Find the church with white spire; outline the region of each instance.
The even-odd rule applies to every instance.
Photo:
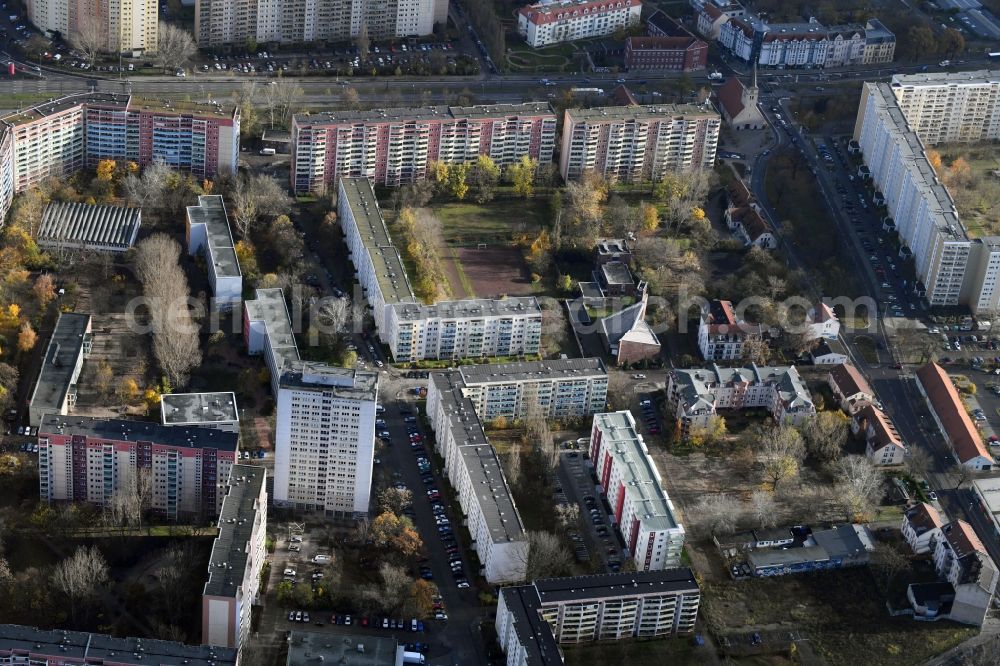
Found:
[[[736,76],[730,79],[717,90],[716,97],[719,109],[725,122],[735,130],[756,130],[766,128],[767,123],[758,105],[759,99],[759,89],[757,79],[757,63],[754,61],[750,86],[746,86]]]

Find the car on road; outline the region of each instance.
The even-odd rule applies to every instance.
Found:
[[[934,502],[938,501],[938,497],[934,491],[930,491],[928,494],[929,499]]]
[[[646,379],[646,375],[644,374],[638,373],[633,375],[633,379],[635,380],[639,380]]]

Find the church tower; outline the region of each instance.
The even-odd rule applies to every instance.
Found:
[[[757,60],[755,59],[753,63],[751,86],[745,87],[741,100],[745,108],[756,108],[758,102],[759,92],[757,76]]]

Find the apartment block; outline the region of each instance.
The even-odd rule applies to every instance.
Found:
[[[926,145],[956,142],[982,142],[1000,138],[1000,72],[992,69],[968,72],[931,72],[907,75],[894,74],[889,85],[899,107],[911,128]]]
[[[919,503],[905,510],[901,526],[901,534],[915,554],[922,554],[930,552],[935,549],[935,543],[941,536],[941,530],[943,523],[940,514],[932,504],[926,503]]]
[[[596,641],[675,636],[693,632],[700,600],[700,590],[693,573],[688,567],[658,571],[623,573],[535,580],[531,585],[501,588],[496,618],[498,640],[507,657],[507,664],[562,664],[557,645]],[[520,655],[534,656],[535,660]]]
[[[258,600],[262,569],[266,559],[267,496],[265,468],[247,465],[232,465],[218,519],[218,533],[213,544],[209,565],[208,578],[202,593],[202,644],[235,649],[239,659],[251,633],[251,608]]]
[[[763,327],[759,324],[753,324],[738,318],[731,301],[720,300],[703,303],[697,336],[699,349],[704,359],[714,361],[727,361],[738,360],[743,357],[743,344],[749,337],[762,335]]]
[[[118,666],[146,666],[151,663],[164,665],[185,664],[189,666],[237,666],[236,650],[206,645],[190,645],[179,642],[142,638],[126,638],[100,634],[59,629],[45,630],[27,626],[6,624],[0,626],[0,664],[36,664],[42,666],[59,666],[71,664],[114,664]]]
[[[133,55],[156,52],[158,43],[158,5],[156,0],[34,0],[26,4],[28,20],[42,32],[58,32],[69,42],[79,35],[83,35],[98,46],[99,51],[110,53],[124,52]]]
[[[448,0],[392,0],[382,3],[367,3],[360,0],[246,0],[195,0],[194,38],[201,48],[229,47],[242,49],[247,42],[286,44],[304,44],[322,41],[348,41],[358,36],[363,24],[371,40],[381,40],[433,34],[435,24],[447,22]]]
[[[522,582],[526,575],[528,545],[525,530],[495,450],[488,442],[474,404],[464,395],[461,375],[455,372],[432,373],[428,392],[427,413],[435,433],[435,447],[445,462],[445,471],[449,482],[455,490],[482,569],[481,574],[491,583]]]
[[[673,504],[663,488],[661,476],[629,411],[609,412],[594,415],[590,443],[590,459],[593,463],[597,477],[612,508],[613,521],[623,540],[637,571],[656,571],[680,566],[685,536],[684,527],[678,522]]]
[[[667,389],[667,402],[684,431],[693,426],[704,427],[719,410],[729,409],[766,408],[778,423],[789,421],[796,425],[814,417],[816,412],[809,390],[794,366],[759,366],[752,364],[743,368],[721,368],[714,364],[710,367],[698,369],[676,369],[670,372]]]
[[[189,254],[204,256],[213,297],[213,308],[229,310],[242,299],[242,276],[222,195],[203,195],[198,197],[198,205],[186,207],[186,236]]]
[[[522,7],[518,10],[518,32],[526,41],[528,45],[536,48],[558,43],[607,35],[639,25],[642,6],[641,0],[555,0],[548,2],[540,2]]]
[[[940,536],[934,541],[933,562],[938,575],[954,587],[954,596],[948,617],[957,622],[982,626],[994,595],[998,578],[998,569],[971,526],[962,519],[941,526]]]
[[[500,104],[463,107],[451,106],[381,109],[361,112],[343,111],[295,115],[292,120],[292,161],[290,170],[293,189],[299,193],[324,191],[342,177],[368,177],[378,185],[397,186],[426,178],[431,162],[464,163],[475,161],[480,155],[489,156],[498,166],[506,167],[527,156],[542,164],[551,163],[556,140],[556,116],[546,101],[518,104]]]
[[[200,179],[235,172],[239,149],[239,109],[234,106],[143,99],[126,95],[93,93],[70,95],[5,116],[0,122],[0,214],[6,214],[12,194],[23,191],[49,177],[65,177],[86,166],[94,167],[102,159],[134,161],[142,168],[158,160],[175,169],[188,172]]]
[[[271,375],[272,390],[277,403],[273,497],[275,505],[323,512],[328,515],[353,517],[368,512],[374,459],[375,415],[378,387],[378,373],[341,368],[300,360],[289,315],[281,289],[257,290],[257,299],[244,303],[244,335],[250,355],[264,355]]]
[[[588,171],[594,171],[613,181],[628,182],[659,181],[666,173],[713,167],[722,119],[718,113],[698,106],[681,104],[677,105],[601,107],[589,109],[567,108],[564,117],[560,158],[560,173],[565,180],[575,180]]]
[[[824,26],[815,18],[799,23],[770,23],[747,12],[740,16],[725,16],[721,10],[714,9],[713,14],[718,14],[718,43],[736,57],[747,62],[756,61],[762,66],[782,68],[824,68],[893,62],[895,47],[895,36],[879,20],[872,19],[863,24]],[[704,24],[710,25],[707,17]]]
[[[39,454],[40,497],[47,502],[86,502],[105,507],[115,494],[148,490],[152,510],[168,520],[196,520],[217,515],[221,507],[230,470],[238,456],[238,433],[211,428],[165,426],[158,423],[51,414],[42,417],[38,432]]]
[[[541,309],[535,297],[517,297],[498,299],[471,299],[441,302],[429,305],[418,302],[407,278],[400,254],[390,236],[373,191],[371,181],[366,178],[341,178],[338,187],[338,216],[358,279],[369,305],[380,339],[387,344],[395,361],[415,361],[430,359],[478,358],[535,354],[539,352],[541,339]]]
[[[900,240],[912,251],[918,280],[917,293],[925,296],[931,306],[968,305],[975,313],[996,310],[1000,293],[994,288],[1000,263],[987,260],[981,270],[965,279],[970,260],[976,267],[982,264],[982,253],[992,254],[992,243],[972,242],[960,221],[954,202],[927,159],[924,144],[910,126],[889,83],[866,83],[862,90],[862,97],[854,132],[872,179],[884,198],[889,214],[896,222]]]
[[[84,313],[64,312],[59,315],[47,347],[29,403],[29,425],[39,426],[45,414],[68,415],[76,403],[76,384],[83,366],[84,359],[89,355],[92,345],[92,319],[90,314]]]

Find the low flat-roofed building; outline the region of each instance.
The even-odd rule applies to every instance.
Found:
[[[20,625],[0,625],[0,661],[9,664],[27,664],[52,666],[76,664],[113,664],[117,666],[148,666],[152,664],[159,666],[237,666],[237,652],[233,649],[204,645],[188,645],[184,643],[143,638],[121,638],[100,634],[56,629],[46,630]]]
[[[29,404],[29,423],[34,426],[40,425],[43,416],[47,414],[67,415],[76,403],[76,384],[83,365],[83,360],[91,351],[91,314],[66,312],[60,314],[42,361],[42,365]]]
[[[186,229],[189,255],[203,254],[206,262],[210,284],[212,288],[215,308],[229,309],[242,298],[242,276],[222,195],[203,195],[198,197],[198,205],[186,207],[187,225]]]
[[[141,222],[141,212],[140,208],[105,205],[95,205],[71,202],[53,202],[46,206],[37,235],[37,243],[43,247],[76,250],[86,250],[122,253],[134,246]]]
[[[987,517],[991,524],[995,535],[1000,536],[1000,478],[984,478],[972,480],[973,488],[978,504],[978,509]]]
[[[314,663],[342,666],[398,666],[403,663],[401,655],[397,660],[399,644],[394,638],[367,634],[363,635],[335,634],[293,630],[287,640],[288,652],[286,666],[301,666]]]
[[[243,329],[248,355],[264,355],[270,375],[272,394],[277,397],[280,378],[286,365],[300,359],[290,317],[281,288],[269,289],[257,289],[255,299],[244,301],[244,316]]]
[[[202,643],[233,648],[241,655],[251,629],[251,606],[257,602],[262,567],[266,559],[267,504],[266,473],[264,468],[250,465],[234,465],[231,469],[218,520],[218,533],[214,542],[208,568],[208,579],[203,589],[202,600]]]
[[[239,415],[234,392],[206,392],[204,393],[190,393],[164,394],[161,398],[161,422],[165,425],[194,425],[226,429],[235,432],[239,432]]]
[[[635,294],[635,282],[631,272],[626,264],[620,261],[611,261],[600,265],[596,275],[606,296],[626,296]]]

